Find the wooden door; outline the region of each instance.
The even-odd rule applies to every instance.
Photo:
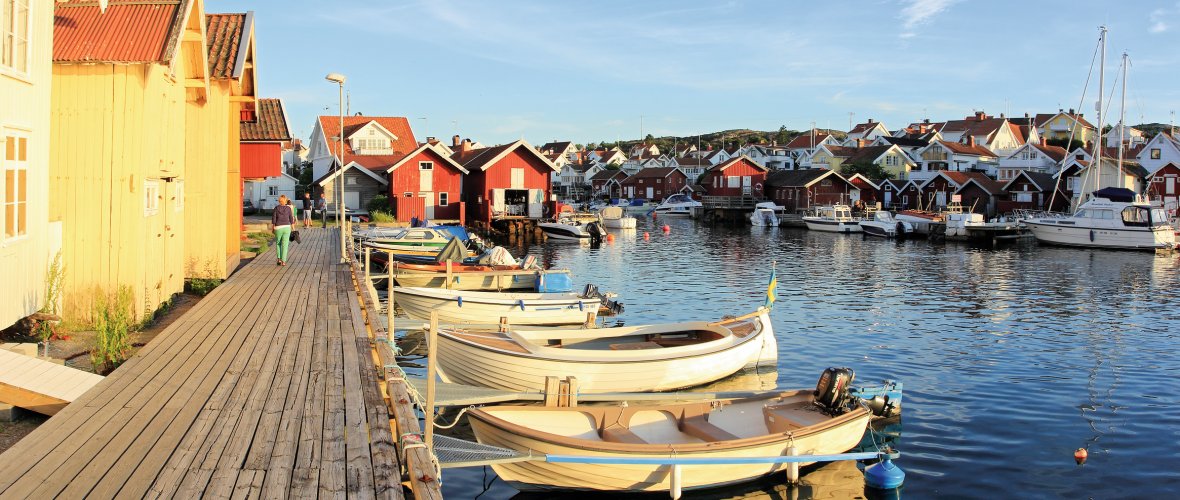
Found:
[[[356,191],[345,191],[344,196],[345,207],[349,210],[360,210],[360,193]]]
[[[429,192],[419,192],[419,197],[424,207],[424,211],[423,212],[426,219],[434,219],[435,215],[435,205],[433,202],[433,193]]]
[[[426,170],[419,170],[419,175],[420,181],[419,192],[429,192],[433,191],[432,182],[433,173],[433,169],[428,169]]]
[[[543,190],[539,189],[529,189],[528,198],[528,217],[536,219],[543,217],[543,205],[544,201],[543,196]]]
[[[492,208],[493,214],[499,215],[504,213],[505,209],[505,189],[492,189]]]

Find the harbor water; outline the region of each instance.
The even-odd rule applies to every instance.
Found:
[[[900,242],[795,229],[716,225],[690,220],[641,218],[638,230],[612,230],[616,240],[597,246],[553,242],[513,247],[514,253],[536,255],[545,266],[572,269],[577,284],[592,283],[617,294],[627,309],[620,319],[628,324],[713,319],[750,312],[763,303],[772,265],[777,271],[777,297],[772,317],[779,344],[778,372],[768,383],[779,388],[812,388],[825,366],[853,367],[860,385],[891,378],[905,383],[904,408],[899,425],[890,426],[907,476],[901,495],[913,498],[1175,497],[1180,491],[1180,265],[1175,255],[1043,247],[1030,242],[993,250],[915,240]],[[864,495],[863,479],[853,463],[811,468],[800,488],[789,489],[782,474],[752,485],[694,494],[687,497],[847,498]],[[506,499],[519,494],[487,468],[445,470],[443,490],[448,498]],[[1089,461],[1078,466],[1072,457],[1076,448],[1088,449]]]

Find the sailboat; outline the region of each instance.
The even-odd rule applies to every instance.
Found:
[[[1088,169],[1081,190],[1087,189],[1089,175],[1097,175],[1098,189],[1091,193],[1091,198],[1080,205],[1073,215],[1062,217],[1041,216],[1024,219],[1024,223],[1039,243],[1080,247],[1138,250],[1173,249],[1176,245],[1176,234],[1164,210],[1152,206],[1147,200],[1125,187],[1101,187],[1103,153],[1102,144],[1103,102],[1105,51],[1107,29],[1104,25],[1100,30],[1101,60],[1099,82],[1098,117],[1099,129],[1091,164]],[[1122,69],[1123,103],[1120,115],[1125,114],[1127,56],[1124,52]],[[1121,135],[1125,127],[1120,126],[1120,140],[1118,157],[1120,178],[1122,178],[1123,145]]]

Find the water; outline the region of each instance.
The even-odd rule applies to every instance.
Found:
[[[912,497],[1159,497],[1180,494],[1180,269],[1176,256],[1039,247],[1032,242],[994,251],[916,241],[898,242],[793,229],[713,226],[684,219],[641,220],[637,231],[613,231],[617,241],[597,248],[571,243],[549,243],[513,250],[536,255],[547,266],[572,269],[576,280],[620,293],[626,323],[708,320],[748,312],[762,304],[772,262],[777,262],[778,299],[771,314],[779,341],[778,388],[812,387],[825,366],[854,367],[859,384],[889,378],[905,383],[905,405],[896,446],[904,453],[897,463],[908,473],[902,494]],[[863,495],[863,478],[850,464],[832,464],[810,472],[802,488],[789,492],[780,477],[745,487],[707,493],[708,497],[839,498]],[[444,475],[444,492],[448,498],[510,499],[517,491],[494,478],[491,469],[448,469]],[[1071,456],[1079,446],[1089,449],[1089,462],[1078,467]],[[667,223],[672,231],[664,235],[658,226]]]

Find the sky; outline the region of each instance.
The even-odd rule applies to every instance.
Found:
[[[934,121],[964,118],[977,110],[1011,116],[1078,108],[1093,122],[1097,97],[1097,70],[1080,105],[1102,24],[1109,27],[1105,99],[1114,98],[1107,124],[1118,121],[1120,54],[1130,54],[1126,110],[1128,123],[1169,123],[1180,106],[1180,2],[1036,1],[884,0],[817,2],[749,1],[604,1],[584,2],[523,1],[206,0],[209,13],[255,10],[259,96],[283,98],[293,135],[308,138],[317,115],[338,115],[338,86],[323,79],[330,71],[345,74],[350,113],[408,117],[417,139],[458,135],[493,146],[523,138],[536,146],[556,139],[582,143],[639,139],[643,134],[687,136],[741,127],[759,130],[830,128],[843,130],[872,118],[893,130],[927,117]]]

